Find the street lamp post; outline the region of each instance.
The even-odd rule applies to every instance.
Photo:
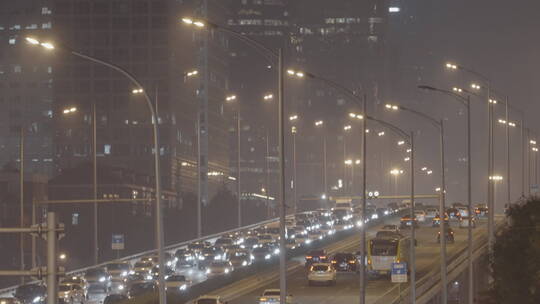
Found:
[[[97,200],[97,131],[96,110],[95,101],[92,101],[91,107],[92,123],[92,151],[93,183],[93,201],[94,199],[93,208],[93,254],[94,264],[98,265],[99,261],[99,229],[98,224],[99,212]],[[78,111],[77,107],[71,107],[63,110],[62,113],[65,115],[69,115]],[[140,92],[134,90],[133,93],[136,94]]]
[[[192,25],[198,28],[204,28],[206,27],[224,32],[230,34],[249,45],[261,53],[269,61],[273,63],[272,59],[277,59],[278,71],[278,126],[280,171],[280,198],[281,204],[280,217],[280,272],[280,303],[285,303],[286,297],[286,254],[285,231],[285,219],[286,211],[285,195],[286,187],[285,172],[284,129],[285,125],[284,120],[285,111],[284,104],[284,88],[283,51],[281,48],[276,52],[256,40],[252,39],[241,33],[219,25],[202,19],[182,18],[182,22],[188,25]],[[271,58],[267,58],[269,54]]]
[[[470,96],[464,97],[454,92],[457,92],[461,92],[461,90],[454,90],[453,92],[446,90],[424,85],[421,85],[417,88],[429,90],[445,94],[455,98],[455,100],[465,107],[467,111],[467,133],[466,137],[467,145],[467,206],[469,218],[467,230],[468,252],[468,282],[469,286],[468,291],[468,303],[473,304],[474,302],[474,293],[473,286],[474,288],[473,264],[472,253],[473,249],[472,228],[472,222],[471,220],[473,211],[472,206],[472,193],[471,170],[472,165],[471,146],[471,119]]]
[[[324,121],[320,120],[315,122],[315,126],[318,127],[323,128],[323,195],[327,195],[328,192],[327,189],[327,141],[326,130],[324,126]]]
[[[296,212],[298,203],[298,192],[297,187],[298,189],[297,176],[297,156],[296,139],[296,135],[298,131],[296,126],[293,125],[291,128],[291,131],[293,143],[293,191],[294,199],[293,197],[294,205],[293,209],[295,213]],[[296,115],[293,115],[289,116],[289,120],[292,124],[298,120],[298,115],[294,114]]]
[[[393,111],[402,110],[411,113],[428,121],[439,130],[440,148],[441,183],[439,213],[441,218],[444,218],[445,210],[445,198],[446,194],[445,173],[445,158],[444,127],[444,120],[438,120],[421,112],[399,105],[386,104],[385,108]],[[446,226],[443,221],[441,221],[440,228],[441,239],[440,243],[441,275],[441,303],[446,304],[447,300],[447,273],[446,242],[446,237],[441,237],[446,235]]]
[[[309,73],[300,72],[288,69],[287,73],[292,76],[299,78],[306,76],[312,79],[318,80],[333,88],[343,92],[358,104],[362,106],[363,114],[348,113],[351,118],[362,120],[362,180],[362,210],[366,211],[366,190],[367,172],[366,168],[367,144],[367,132],[368,132],[366,120],[369,119],[380,123],[388,127],[396,133],[401,135],[404,139],[408,138],[408,134],[392,124],[374,118],[367,115],[366,102],[366,94],[361,98],[353,91],[331,80]],[[360,304],[365,304],[366,300],[366,265],[362,262],[360,265]],[[366,252],[366,237],[365,226],[362,224],[360,243],[360,251],[364,259]],[[415,292],[416,285],[415,274],[411,274],[411,302],[414,304],[416,299]],[[416,273],[415,256],[415,244],[411,241],[411,253],[412,273]],[[411,178],[411,215],[414,215],[414,178]],[[361,222],[365,224],[365,212],[362,211]],[[411,162],[411,173],[414,174],[414,159]],[[414,156],[413,149],[411,146],[411,160]],[[442,132],[442,122],[441,120],[441,134]],[[409,139],[412,146],[412,139]],[[444,160],[444,152],[442,155]],[[443,188],[444,190],[444,181]]]
[[[446,63],[446,68],[453,71],[458,70],[463,71],[481,79],[485,83],[486,89],[487,110],[488,116],[488,172],[487,176],[489,177],[493,175],[494,165],[494,154],[493,125],[493,117],[494,105],[498,102],[491,97],[491,80],[482,74],[463,66],[452,63]],[[494,190],[492,181],[488,178],[487,183],[487,203],[489,212],[488,213],[488,251],[491,252],[494,241],[494,197],[493,199]],[[481,85],[474,84],[471,85],[472,89],[477,90],[481,89]]]
[[[156,197],[156,240],[158,251],[158,262],[160,271],[158,276],[159,298],[159,304],[166,304],[166,300],[164,272],[165,267],[164,258],[164,239],[163,224],[161,200],[162,196],[160,176],[160,154],[158,132],[158,119],[151,100],[146,91],[143,89],[143,95],[151,115],[153,132],[154,158]],[[130,73],[117,65],[83,54],[66,47],[61,47],[61,50],[63,50],[74,56],[108,67],[120,73],[130,80],[137,88],[142,89],[143,87],[139,81]],[[48,50],[54,50],[55,46],[49,42],[41,42],[35,38],[27,37],[26,40],[33,45],[39,45]]]
[[[236,132],[237,137],[236,139],[237,153],[236,157],[237,161],[236,168],[237,172],[236,181],[237,205],[237,222],[238,228],[242,227],[242,213],[241,190],[241,157],[241,123],[240,108],[240,104],[241,103],[237,102],[236,107]],[[233,102],[237,99],[236,95],[231,95],[226,97],[226,102]]]

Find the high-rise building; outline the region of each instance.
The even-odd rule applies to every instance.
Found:
[[[0,6],[0,103],[1,109],[0,114],[0,167],[8,164],[12,167],[19,167],[15,164],[20,161],[19,149],[22,131],[24,132],[25,162],[25,171],[50,175],[53,170],[53,159],[52,136],[50,121],[53,114],[52,109],[52,101],[53,68],[47,54],[33,54],[25,40],[26,35],[47,35],[51,32],[53,11],[49,1],[27,0],[18,1],[1,1]]]
[[[191,77],[188,73],[198,68],[199,46],[194,30],[181,25],[180,17],[195,10],[196,2],[190,3],[165,0],[149,1],[55,0],[55,39],[78,51],[114,63],[132,73],[142,84],[157,107],[160,138],[161,174],[163,188],[178,194],[168,199],[180,200],[183,192],[197,192],[197,154],[198,98],[201,91],[200,76],[204,73]],[[72,115],[56,115],[55,120],[56,132],[55,136],[56,156],[59,169],[72,167],[91,156],[91,110],[94,103],[96,109],[98,162],[116,166],[126,167],[136,171],[150,173],[153,169],[152,123],[155,123],[141,94],[133,94],[135,87],[122,75],[109,68],[60,52],[56,57],[56,69],[54,91],[55,100],[54,111],[60,113],[64,107],[77,107],[78,111]],[[208,110],[211,151],[219,151],[209,156],[210,170],[222,172],[228,169],[227,146],[226,138],[215,131],[223,132],[224,117],[221,112],[221,107],[212,101]],[[227,83],[224,65],[213,65],[207,77],[211,101],[218,99],[217,95],[223,96]],[[210,35],[209,53],[215,61],[219,61],[227,43],[218,36]],[[209,179],[217,184],[219,180]]]

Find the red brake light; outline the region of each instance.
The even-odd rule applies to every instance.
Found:
[[[320,259],[326,259],[326,256],[320,256]]]
[[[312,256],[306,256],[306,259],[312,259]]]

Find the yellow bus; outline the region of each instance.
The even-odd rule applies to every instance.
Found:
[[[380,237],[369,240],[367,254],[367,269],[370,274],[377,275],[390,275],[391,271],[392,263],[396,263],[409,262],[411,239],[408,237],[390,236],[392,237]]]

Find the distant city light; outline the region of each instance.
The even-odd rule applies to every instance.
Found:
[[[400,8],[398,7],[389,7],[389,13],[396,13],[400,12]]]

